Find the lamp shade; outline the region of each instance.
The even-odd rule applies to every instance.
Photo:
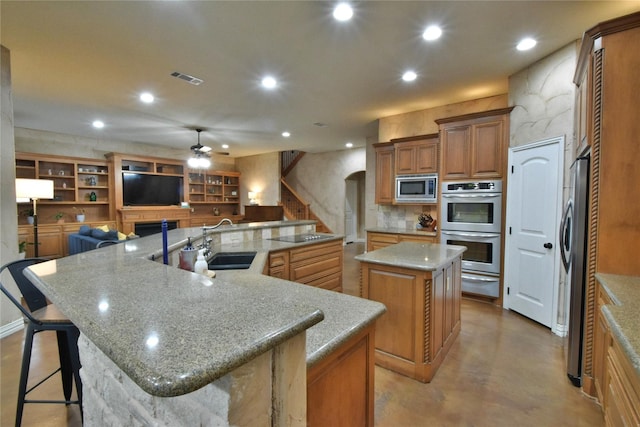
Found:
[[[18,201],[27,199],[52,199],[54,196],[54,181],[41,179],[28,179],[18,178],[15,180],[16,194],[16,198]]]

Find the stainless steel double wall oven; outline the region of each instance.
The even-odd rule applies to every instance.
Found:
[[[493,298],[499,297],[500,286],[502,209],[502,183],[499,179],[485,181],[452,181],[442,183],[440,226],[442,243],[466,246],[468,250],[463,254],[462,267],[462,292],[472,293]]]

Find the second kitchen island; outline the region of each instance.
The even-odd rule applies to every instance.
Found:
[[[423,382],[430,382],[460,331],[461,267],[461,256],[467,247],[460,246],[404,242],[356,256],[355,259],[361,261],[361,297],[381,302],[387,307],[387,312],[376,322],[375,361],[378,365]]]

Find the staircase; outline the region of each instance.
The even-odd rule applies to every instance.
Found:
[[[316,226],[316,232],[323,233],[333,233],[320,218],[310,209],[310,205],[299,195],[295,191],[286,181],[285,177],[306,153],[299,151],[292,150],[290,151],[281,152],[281,200],[280,205],[283,207],[284,215],[288,220],[313,220],[317,221]]]

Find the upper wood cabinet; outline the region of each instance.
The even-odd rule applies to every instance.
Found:
[[[376,204],[392,204],[395,197],[394,186],[395,182],[394,157],[394,146],[390,143],[380,143],[378,144],[374,144],[376,151],[376,175],[375,198]]]
[[[395,158],[395,175],[411,174],[434,173],[438,173],[438,134],[432,134],[419,137],[406,138],[391,140],[394,144]]]
[[[440,128],[440,142],[442,154],[441,159],[440,178],[444,180],[453,180],[471,178],[500,178],[504,176],[506,167],[506,151],[508,147],[509,129],[509,114],[513,107],[495,110],[436,120]]]

